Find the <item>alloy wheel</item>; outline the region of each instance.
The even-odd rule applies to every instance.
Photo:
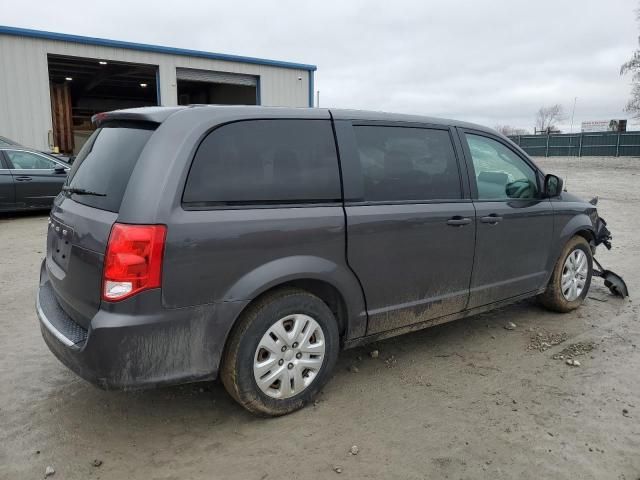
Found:
[[[572,302],[579,298],[583,291],[586,283],[588,272],[588,262],[587,255],[580,249],[574,249],[569,255],[565,261],[561,279],[561,290],[564,297],[567,301]]]

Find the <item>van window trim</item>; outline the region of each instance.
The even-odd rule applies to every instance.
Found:
[[[466,159],[470,191],[474,203],[487,202],[487,203],[506,202],[527,202],[544,200],[542,193],[540,178],[541,170],[531,159],[524,155],[503,139],[497,135],[487,132],[470,128],[462,128],[458,127],[458,132],[464,155]],[[536,180],[537,196],[529,199],[522,199],[506,197],[495,199],[480,199],[477,184],[472,155],[466,137],[467,134],[484,137],[497,142],[505,147],[522,160],[533,170]]]
[[[381,200],[383,201],[350,200],[344,202],[345,206],[355,206],[400,205],[431,205],[431,204],[472,203],[473,199],[468,198],[442,199],[420,200]]]
[[[345,205],[354,206],[377,205],[393,205],[426,204],[466,203],[471,200],[467,195],[463,174],[463,165],[466,167],[465,161],[458,151],[452,126],[448,125],[417,122],[378,120],[357,120],[351,120],[351,126],[355,137],[355,127],[366,126],[404,128],[410,128],[426,130],[439,130],[448,132],[451,145],[456,161],[460,190],[460,198],[428,199],[383,200],[350,199],[345,201]],[[355,159],[361,176],[362,174],[362,168],[359,157]],[[359,156],[359,151],[355,153]]]
[[[223,204],[213,205],[195,205],[200,202],[186,203],[182,203],[182,209],[189,212],[198,211],[213,211],[236,210],[251,210],[262,209],[267,210],[272,209],[309,208],[343,207],[343,201],[334,201],[320,202],[312,201],[306,202],[285,203],[276,203],[272,204],[262,203],[255,203],[239,204],[235,205],[231,204],[221,205]]]
[[[339,148],[335,133],[334,119],[330,118],[320,118],[282,117],[265,116],[261,117],[244,118],[218,123],[206,129],[198,139],[195,147],[189,155],[188,168],[182,184],[182,191],[180,197],[180,208],[185,211],[202,211],[267,209],[290,208],[314,208],[340,205],[344,205],[344,192]],[[321,200],[314,199],[308,200],[292,200],[288,201],[280,200],[275,203],[260,200],[241,202],[185,202],[184,197],[188,180],[197,154],[202,144],[214,131],[231,124],[254,121],[274,121],[272,120],[299,121],[320,121],[329,122],[331,129],[331,134],[336,154],[336,164],[339,184],[340,198]],[[210,206],[199,206],[198,203],[210,203]]]

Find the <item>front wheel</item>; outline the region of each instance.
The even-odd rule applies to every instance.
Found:
[[[337,359],[339,347],[339,337],[336,319],[327,305],[318,297],[305,291],[294,289],[286,289],[269,294],[253,303],[242,316],[232,332],[226,348],[221,371],[221,378],[226,389],[233,398],[252,413],[265,416],[276,416],[286,414],[301,408],[315,396],[328,380]]]
[[[563,313],[571,311],[579,307],[588,293],[591,281],[593,269],[593,260],[590,245],[583,237],[575,236],[565,245],[562,253],[557,261],[546,291],[538,297],[542,303],[547,309]]]

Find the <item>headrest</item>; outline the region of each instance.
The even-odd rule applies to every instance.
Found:
[[[507,174],[503,172],[496,172],[487,171],[481,172],[478,176],[478,181],[479,181],[501,185],[505,185],[508,183],[509,179]]]

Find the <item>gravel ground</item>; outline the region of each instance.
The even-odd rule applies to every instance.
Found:
[[[46,215],[0,216],[0,460],[0,479],[39,479],[51,466],[54,479],[191,478],[260,480],[284,478],[360,478],[615,479],[638,480],[640,473],[640,323],[636,301],[613,298],[597,279],[583,308],[565,316],[544,311],[533,302],[523,302],[497,311],[342,353],[334,377],[315,405],[287,417],[267,420],[254,418],[235,405],[217,382],[130,393],[100,391],[77,377],[53,358],[41,338],[34,309],[38,270],[45,246]],[[623,275],[634,298],[640,287],[639,229],[640,225],[640,158],[553,158],[538,161],[548,171],[568,177],[568,189],[586,197],[600,195],[599,210],[614,232],[614,249],[597,254],[604,265]],[[580,366],[568,365],[559,352],[579,360]],[[513,330],[503,328],[509,321],[517,324]],[[380,352],[376,359],[369,355],[374,348]]]

